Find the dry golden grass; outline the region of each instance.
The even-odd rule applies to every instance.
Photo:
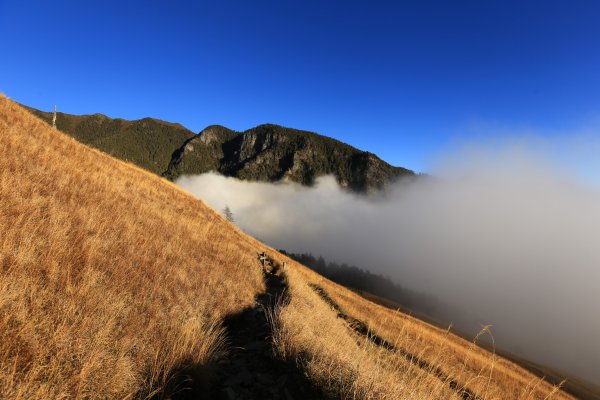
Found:
[[[147,395],[164,386],[173,371],[187,365],[206,365],[221,343],[219,323],[225,314],[235,312],[251,304],[256,294],[265,288],[260,270],[256,268],[255,255],[262,245],[236,229],[203,204],[165,180],[77,143],[36,118],[10,100],[1,97],[0,105],[0,398],[24,399],[75,398],[122,398]]]
[[[275,340],[280,352],[290,358],[296,358],[305,363],[310,374],[343,398],[391,398],[443,399],[457,397],[457,392],[449,390],[452,379],[458,382],[458,388],[465,388],[482,399],[572,399],[573,397],[526,371],[522,368],[451,333],[404,314],[378,305],[366,300],[352,291],[338,285],[302,266],[288,260],[291,266],[288,276],[291,293],[291,302],[289,306],[280,310]],[[349,328],[342,318],[337,318],[334,323],[326,321],[336,318],[336,312],[327,304],[317,298],[317,294],[309,287],[310,283],[320,285],[346,314],[367,324],[370,330],[401,351],[392,352],[380,346],[375,346]],[[407,354],[413,355],[414,363],[407,360]],[[337,373],[347,376],[335,379]],[[426,363],[427,367],[423,368],[419,361]]]
[[[396,357],[384,348],[374,345],[368,340],[355,334],[337,315],[307,284],[298,265],[292,265],[287,274],[291,299],[288,306],[280,308],[274,317],[275,333],[273,339],[275,347],[279,355],[289,360],[295,360],[301,364],[310,378],[338,399],[459,399],[458,393],[430,373]]]
[[[237,229],[200,202],[163,179],[77,143],[36,118],[10,100],[0,96],[0,398],[25,399],[72,398],[142,398],[173,388],[173,374],[187,367],[200,371],[224,348],[222,318],[252,305],[256,295],[266,289],[256,258],[257,251],[275,252]],[[455,336],[403,314],[380,307],[331,282],[279,254],[275,256],[291,265],[287,272],[291,301],[274,316],[274,346],[281,357],[298,361],[311,380],[337,398],[376,399],[458,399],[460,394],[436,373],[437,368],[484,399],[561,399],[570,397],[513,364],[480,349]],[[433,366],[425,369],[355,333],[308,284],[317,283],[350,315],[365,322],[380,336]]]

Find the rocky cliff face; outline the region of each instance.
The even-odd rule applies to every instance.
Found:
[[[403,168],[391,166],[373,154],[359,150],[339,141],[315,133],[269,124],[261,125],[243,132],[236,132],[219,125],[209,126],[197,135],[180,125],[150,118],[132,121],[110,118],[101,114],[85,115],[74,115],[58,113],[57,128],[84,143],[172,180],[182,175],[199,174],[212,171],[246,180],[271,182],[285,180],[311,185],[319,176],[333,174],[341,185],[353,191],[363,193],[381,190],[399,177],[414,176],[413,172]],[[52,114],[29,108],[32,112],[51,123]]]
[[[361,151],[339,141],[314,133],[267,124],[239,133],[220,126],[208,127],[197,136],[189,140],[174,156],[165,174],[168,178],[173,179],[185,174],[198,174],[211,171],[215,171],[228,176],[257,181],[271,181],[288,180],[307,185],[312,184],[318,176],[333,174],[341,185],[357,192],[368,192],[383,189],[391,182],[402,176],[415,176],[412,171],[402,168],[394,167],[386,163],[373,154]]]

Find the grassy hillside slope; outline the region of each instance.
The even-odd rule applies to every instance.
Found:
[[[142,397],[165,385],[171,374],[185,366],[207,364],[217,349],[220,338],[217,323],[226,315],[248,306],[264,285],[254,259],[259,243],[240,232],[203,204],[163,179],[89,148],[55,130],[14,103],[2,97],[0,107],[0,398],[24,399],[77,398],[120,398],[136,395]]]
[[[58,112],[56,122],[57,128],[83,143],[98,149],[123,160],[127,160],[141,167],[159,175],[166,171],[174,152],[182,146],[185,141],[195,136],[193,132],[176,123],[172,123],[152,118],[146,118],[131,121],[118,118],[114,119],[101,114],[85,115],[74,115]],[[29,108],[32,113],[49,123],[52,121],[52,113]]]
[[[225,331],[224,318],[255,305],[254,297],[266,291],[265,281],[255,255],[264,250],[290,265],[284,275],[289,297],[271,314],[272,334],[266,338],[272,342],[275,356],[293,363],[317,386],[334,398],[381,399],[551,399],[565,399],[570,397],[522,369],[447,332],[404,315],[376,305],[322,277],[247,236],[202,203],[164,179],[85,146],[54,129],[13,102],[1,96],[0,105],[0,398],[31,399],[64,398],[144,398],[163,395],[209,379],[208,370],[217,366],[215,359],[227,360],[227,337],[234,333]],[[184,382],[174,378],[185,375],[192,379]]]
[[[568,399],[572,397],[513,363],[481,348],[449,332],[404,314],[370,302],[354,292],[324,278],[308,268],[295,268],[288,273],[291,291],[291,302],[287,307],[280,309],[276,319],[279,323],[276,336],[276,347],[284,357],[301,358],[311,376],[344,398],[433,399],[463,398],[468,399]],[[336,329],[329,320],[333,318],[346,329]]]

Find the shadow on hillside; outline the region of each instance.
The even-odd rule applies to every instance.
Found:
[[[256,298],[256,307],[247,308],[227,318],[224,325],[228,333],[230,353],[216,367],[210,398],[227,400],[240,399],[284,399],[288,400],[315,399],[327,398],[323,392],[314,387],[294,362],[287,362],[275,357],[271,343],[271,328],[267,315],[273,311],[276,305],[289,303],[287,284],[284,278],[266,273],[265,279],[267,290]]]
[[[277,304],[287,304],[289,300],[285,278],[265,273],[266,292],[257,296],[254,307],[249,307],[226,318],[223,325],[227,333],[228,353],[214,364],[208,365],[190,365],[185,363],[171,372],[170,384],[164,391],[153,396],[152,400],[169,399],[177,400],[204,399],[238,400],[245,399],[271,399],[300,400],[323,399],[328,398],[321,390],[313,385],[294,362],[287,362],[277,358],[273,352],[271,342],[271,327],[267,315],[273,311]]]

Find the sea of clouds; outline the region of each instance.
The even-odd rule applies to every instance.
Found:
[[[579,150],[570,151],[533,142],[464,148],[441,159],[427,176],[414,180],[397,182],[385,193],[367,196],[354,194],[339,187],[333,176],[320,177],[311,188],[291,183],[263,183],[242,181],[213,173],[179,178],[176,183],[219,211],[229,205],[238,226],[276,248],[322,255],[328,260],[353,264],[387,275],[406,288],[431,294],[456,311],[444,317],[469,334],[477,333],[483,324],[491,324],[497,346],[596,382],[600,381],[600,190],[590,182],[591,170],[580,167]],[[561,150],[568,165],[557,161]]]

